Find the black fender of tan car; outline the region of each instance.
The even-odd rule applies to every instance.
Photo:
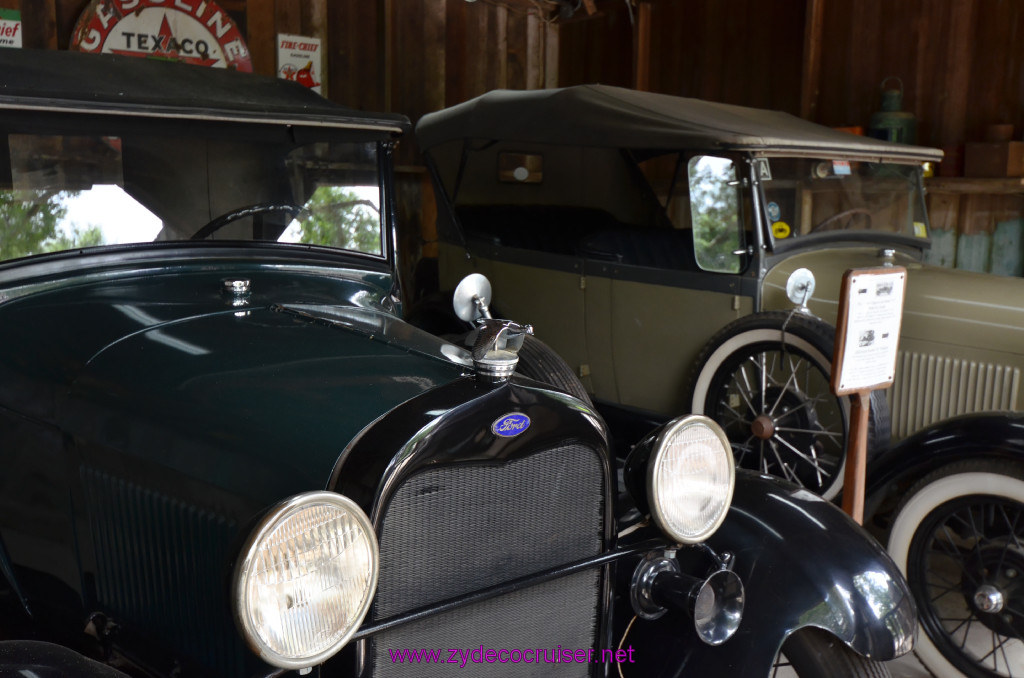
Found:
[[[802,488],[746,471],[738,471],[733,502],[724,523],[706,544],[718,554],[731,553],[734,571],[742,579],[745,591],[743,619],[735,635],[717,647],[699,642],[690,619],[672,611],[656,621],[636,620],[624,643],[634,649],[635,666],[622,665],[628,675],[661,676],[769,676],[773,662],[786,638],[803,628],[816,627],[832,634],[855,651],[874,660],[886,661],[910,650],[916,627],[916,610],[908,587],[896,566],[877,542],[835,507]],[[679,559],[687,559],[700,549],[686,548],[679,551]]]
[[[941,421],[914,434],[872,460],[867,472],[866,516],[872,516],[886,500],[930,472],[948,464],[968,459],[991,459],[1024,466],[1024,417],[1021,413],[993,412],[964,415]]]

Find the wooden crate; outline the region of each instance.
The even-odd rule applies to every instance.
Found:
[[[1024,142],[1016,141],[1006,142],[979,142],[966,144],[964,174],[969,177],[1015,177],[1024,176]]]

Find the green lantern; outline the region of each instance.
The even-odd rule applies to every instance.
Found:
[[[881,110],[872,114],[869,123],[868,133],[871,137],[900,143],[915,144],[917,123],[913,113],[901,110],[903,102],[903,88],[902,81],[897,77],[889,77],[881,82]],[[894,79],[899,85],[898,89],[886,89],[886,83]]]

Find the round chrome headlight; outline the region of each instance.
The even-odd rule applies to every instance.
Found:
[[[352,500],[333,492],[312,492],[293,497],[271,510],[248,540],[235,571],[234,590],[237,619],[246,639],[265,661],[275,666],[291,669],[303,668],[323,662],[343,647],[364,619],[376,589],[379,560],[378,544],[370,520]]]
[[[706,416],[690,415],[670,423],[659,435],[648,463],[647,480],[647,491],[652,515],[657,525],[670,537],[686,544],[698,543],[709,537],[721,524],[730,505],[735,483],[735,470],[733,456],[729,442],[719,426]]]

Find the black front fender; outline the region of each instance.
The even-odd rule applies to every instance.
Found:
[[[867,504],[866,515],[871,516],[891,494],[907,487],[928,473],[948,464],[969,459],[994,459],[1010,464],[1024,465],[1024,415],[1017,413],[979,413],[950,418],[927,427],[905,439],[870,463],[867,474]]]
[[[708,646],[697,639],[691,621],[673,612],[653,622],[637,620],[625,644],[635,647],[637,675],[688,676],[720,675],[767,676],[782,644],[789,635],[802,628],[817,627],[830,632],[860,654],[882,662],[910,651],[916,628],[916,611],[910,591],[898,570],[881,546],[837,508],[803,489],[745,471],[738,471],[734,501],[725,522],[707,543],[717,554],[732,553],[735,571],[743,581],[746,599],[742,622],[735,635],[719,647]],[[694,549],[680,551],[681,559]]]
[[[9,678],[32,676],[38,678],[66,678],[70,676],[77,678],[128,678],[127,674],[106,665],[87,658],[68,648],[62,646],[40,641],[0,641],[0,678]]]

